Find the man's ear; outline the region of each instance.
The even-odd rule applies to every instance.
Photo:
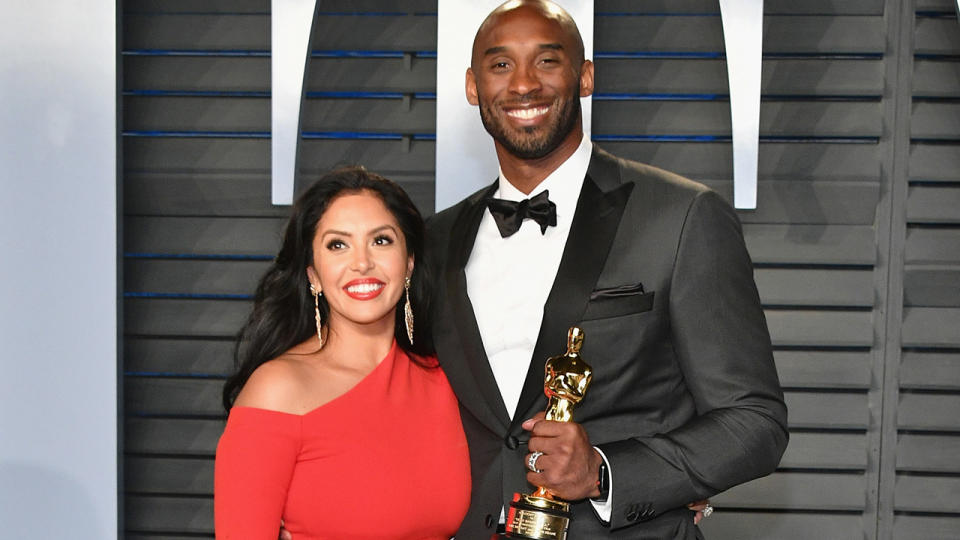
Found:
[[[468,103],[474,106],[479,104],[476,80],[475,76],[471,68],[467,68],[465,79],[465,92]]]
[[[580,97],[586,97],[592,95],[594,88],[594,66],[593,62],[589,60],[585,60],[582,66],[580,74]]]

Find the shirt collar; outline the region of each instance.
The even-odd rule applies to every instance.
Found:
[[[558,217],[573,214],[592,155],[592,144],[587,136],[583,136],[579,145],[575,152],[527,195],[515,188],[505,177],[501,168],[499,175],[500,181],[497,191],[493,196],[497,198],[514,201],[518,201],[535,196],[545,190],[549,190],[549,199],[557,205]]]

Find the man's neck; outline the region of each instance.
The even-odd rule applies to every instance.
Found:
[[[580,144],[583,136],[582,129],[578,128],[562,141],[560,145],[544,157],[536,159],[523,159],[512,154],[497,142],[495,144],[501,171],[511,184],[522,193],[528,195],[545,179],[564,163],[576,151]]]

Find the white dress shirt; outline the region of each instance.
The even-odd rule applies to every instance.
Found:
[[[557,224],[541,233],[540,225],[532,219],[523,220],[519,231],[503,239],[490,211],[484,212],[471,255],[465,269],[468,295],[472,304],[486,354],[508,413],[513,418],[539,334],[545,305],[557,273],[592,152],[592,143],[584,136],[575,152],[528,195],[515,188],[500,170],[498,189],[492,197],[513,201],[531,198],[548,189],[550,199],[556,206]],[[593,503],[601,517],[608,521],[612,505],[612,486],[606,503]]]

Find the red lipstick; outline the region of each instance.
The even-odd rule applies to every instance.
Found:
[[[370,300],[379,296],[385,287],[385,283],[378,279],[374,278],[362,278],[349,281],[343,288],[344,292],[351,298],[358,300]]]

